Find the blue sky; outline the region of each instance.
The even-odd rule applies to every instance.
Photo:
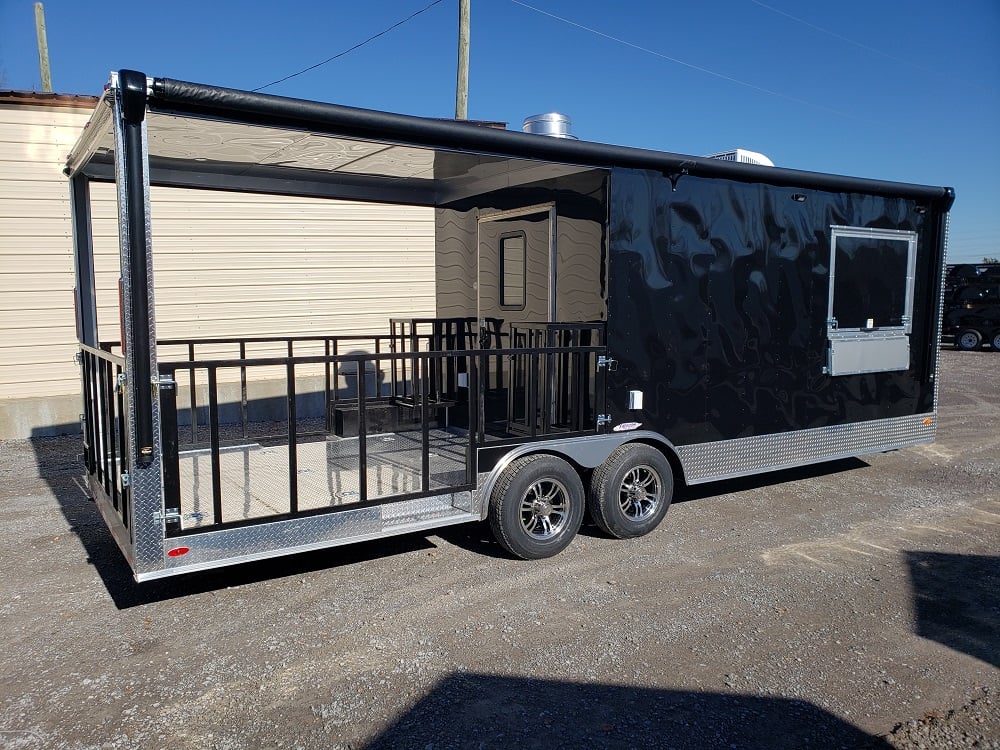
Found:
[[[764,152],[777,166],[955,187],[959,196],[952,213],[950,255],[953,262],[1000,255],[1000,3],[996,0],[863,0],[806,3],[789,0],[721,0],[648,2],[579,0],[473,0],[469,117],[519,124],[526,115],[555,110],[569,114],[579,138],[697,155],[738,147]],[[134,68],[151,75],[252,89],[336,55],[430,4],[432,0],[260,3],[219,1],[47,0],[45,6],[54,90],[64,93],[98,94],[112,69]],[[326,65],[267,89],[271,93],[425,116],[448,117],[454,114],[458,0],[443,0],[390,33]],[[0,89],[40,89],[32,0],[0,0]]]

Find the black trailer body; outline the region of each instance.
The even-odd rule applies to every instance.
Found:
[[[557,553],[572,541],[586,510],[612,536],[638,536],[655,528],[668,508],[675,481],[696,483],[929,442],[936,431],[937,360],[950,189],[801,172],[494,130],[122,73],[115,75],[68,161],[74,216],[86,462],[95,499],[138,580],[488,518],[500,543],[515,555],[532,559]],[[388,318],[380,331],[341,335],[158,339],[153,291],[156,226],[150,219],[150,185],[433,207],[436,314],[419,318]],[[121,269],[121,341],[99,341],[88,185],[109,180],[117,184]],[[278,388],[278,399],[254,398],[261,382]]]

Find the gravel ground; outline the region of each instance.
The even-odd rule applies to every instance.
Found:
[[[658,531],[638,540],[614,541],[588,525],[569,549],[549,561],[525,562],[509,559],[480,525],[462,526],[136,586],[85,490],[77,460],[77,439],[0,442],[0,613],[5,643],[0,663],[0,747],[19,748],[591,748],[1000,748],[1000,563],[1000,361],[995,353],[943,352],[940,432],[937,443],[886,454],[683,490]]]

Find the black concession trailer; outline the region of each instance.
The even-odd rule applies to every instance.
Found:
[[[488,520],[499,542],[515,556],[538,559],[569,545],[586,512],[609,534],[624,538],[649,533],[664,517],[676,482],[693,484],[931,442],[935,438],[943,275],[951,189],[811,173],[505,131],[214,87],[123,71],[114,76],[67,162],[74,219],[85,458],[95,499],[138,581],[470,521]],[[249,313],[244,337],[158,339],[154,294],[156,222],[151,220],[151,185],[432,207],[434,213],[435,315],[418,318],[385,317],[378,330],[349,335],[257,336]],[[120,341],[99,341],[90,194],[95,181],[115,183],[120,244]],[[278,415],[251,396],[264,379],[279,390]]]

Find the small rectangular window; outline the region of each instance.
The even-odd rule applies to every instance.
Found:
[[[911,332],[917,237],[916,232],[840,226],[831,228],[831,246],[827,332],[830,343],[829,373],[835,375],[902,370],[909,368],[909,336]]]
[[[500,305],[501,309],[522,310],[525,306],[526,260],[526,238],[524,232],[518,232],[501,236],[499,257],[500,267]]]

